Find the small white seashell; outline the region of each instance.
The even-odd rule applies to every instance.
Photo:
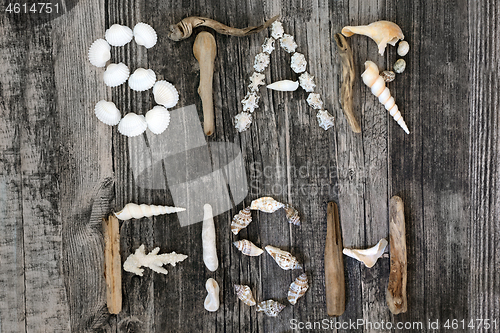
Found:
[[[297,259],[290,253],[288,252],[272,246],[269,245],[265,247],[266,251],[270,254],[279,266],[284,270],[297,269],[301,269],[302,267],[299,263]]]
[[[233,241],[233,245],[235,245],[238,250],[245,255],[250,256],[260,256],[264,251],[248,240],[242,240],[234,242]]]
[[[156,79],[156,75],[153,70],[149,69],[139,68],[134,71],[134,72],[129,78],[128,82],[129,86],[132,90],[139,91],[144,91],[149,89],[153,87],[155,83]]]
[[[110,28],[106,30],[105,34],[105,38],[108,43],[112,46],[123,46],[130,42],[133,38],[133,31],[129,27],[122,25],[117,24],[113,24]]]
[[[287,298],[289,302],[293,305],[295,305],[298,299],[303,296],[308,289],[309,288],[307,275],[304,273],[295,279],[295,280],[290,286],[288,292],[288,296]]]
[[[145,245],[143,244],[136,250],[134,254],[129,255],[123,265],[124,270],[135,274],[141,276],[143,276],[144,269],[139,268],[142,267],[147,267],[158,273],[168,274],[168,271],[161,266],[168,264],[174,266],[178,263],[186,259],[187,255],[182,254],[178,254],[175,252],[162,254],[158,254],[160,249],[158,246],[146,255],[145,252]]]
[[[231,225],[231,230],[233,234],[237,235],[241,229],[245,228],[252,222],[252,218],[251,214],[250,209],[249,207],[246,207],[233,217]]]
[[[282,38],[280,40],[280,45],[286,52],[291,53],[295,52],[297,45],[294,40],[294,38],[293,36],[288,34],[284,34]]]
[[[305,71],[307,64],[307,62],[304,55],[300,53],[296,52],[292,55],[291,60],[291,66],[292,70],[296,73],[301,73]]]
[[[204,214],[202,230],[202,237],[203,259],[206,267],[211,271],[217,270],[218,266],[218,259],[216,245],[216,234],[212,208],[210,204],[205,204],[203,208],[204,208]]]
[[[252,122],[252,114],[251,114],[247,112],[241,112],[235,116],[235,127],[240,133],[247,130],[250,126]]]
[[[118,131],[123,135],[129,137],[133,137],[137,136],[141,134],[145,131],[147,127],[147,123],[145,117],[142,115],[138,115],[134,113],[129,113],[123,117],[120,121],[118,125]]]
[[[265,81],[265,75],[261,73],[254,72],[250,78],[250,85],[248,86],[249,90],[253,92],[257,92],[259,90],[259,86],[260,86],[265,84],[264,79]]]
[[[238,298],[245,304],[249,306],[253,306],[257,304],[254,298],[251,290],[249,286],[245,285],[234,285],[235,292]]]
[[[318,125],[325,130],[325,131],[334,126],[334,118],[328,111],[324,110],[319,110],[317,114]]]
[[[184,208],[165,206],[150,205],[142,204],[140,205],[132,203],[128,203],[122,210],[114,214],[117,218],[121,220],[138,219],[143,217],[147,217],[156,216],[164,214],[170,214],[185,211],[186,209]]]
[[[133,30],[133,31],[135,42],[139,45],[145,46],[147,49],[151,48],[156,44],[157,40],[157,35],[154,29],[149,25],[141,22],[136,24]]]
[[[123,63],[117,64],[111,64],[107,66],[106,70],[103,75],[103,79],[105,84],[110,87],[115,87],[120,85],[126,82],[129,77],[130,72],[128,66]]]
[[[256,93],[248,92],[244,99],[240,102],[243,104],[243,110],[248,112],[253,113],[255,109],[259,107],[258,102],[260,98]]]
[[[263,72],[267,66],[268,66],[270,61],[270,57],[269,54],[265,53],[260,53],[255,56],[254,65],[254,67],[255,71],[259,72]]]
[[[262,50],[264,53],[271,54],[272,52],[275,48],[274,45],[275,41],[276,40],[272,37],[265,39],[263,44],[262,46]]]
[[[344,248],[343,253],[348,256],[358,260],[364,263],[366,267],[370,268],[374,266],[378,259],[383,253],[388,243],[386,239],[382,238],[376,245],[370,248],[362,250],[356,249],[350,249]]]
[[[311,93],[308,95],[307,102],[308,104],[315,109],[322,110],[323,108],[323,103],[321,99],[320,94],[316,93]]]
[[[160,80],[155,83],[153,87],[153,93],[156,103],[163,105],[166,108],[170,108],[174,107],[177,103],[179,99],[179,95],[177,90],[173,84],[164,80]]]
[[[88,57],[91,64],[97,67],[104,67],[109,59],[110,61],[111,55],[110,50],[111,48],[107,41],[103,39],[97,39],[93,43],[89,49],[88,53]]]
[[[253,210],[257,210],[268,213],[272,213],[279,209],[284,207],[285,205],[284,204],[277,201],[271,197],[262,197],[252,201],[251,204],[250,209]]]
[[[273,300],[269,300],[261,302],[257,305],[257,312],[263,312],[268,316],[272,317],[276,317],[286,306]]]
[[[307,72],[303,72],[299,77],[299,82],[301,87],[307,92],[313,92],[316,86],[314,82],[314,76],[311,75]]]
[[[399,42],[397,50],[397,54],[400,56],[405,56],[409,51],[409,44],[408,42],[403,40]]]
[[[267,86],[268,89],[280,91],[293,91],[297,90],[299,86],[299,81],[283,80],[282,81],[278,81],[268,85]]]
[[[271,28],[271,35],[274,39],[278,39],[282,37],[283,37],[284,31],[282,23],[278,21],[276,21],[272,23]]]
[[[98,119],[102,122],[107,125],[113,126],[119,123],[121,118],[121,114],[114,103],[102,100],[96,104],[95,109],[95,114]]]
[[[170,113],[165,107],[161,106],[156,106],[150,110],[146,113],[145,117],[148,127],[152,133],[156,134],[160,134],[165,131],[168,127],[170,122]]]
[[[209,278],[206,282],[205,286],[208,294],[207,295],[204,302],[204,306],[206,310],[210,312],[214,312],[217,311],[220,305],[219,298],[219,293],[220,291],[218,283],[212,278]]]
[[[394,63],[393,67],[394,71],[395,72],[399,74],[403,73],[406,67],[406,63],[404,59],[399,59]]]

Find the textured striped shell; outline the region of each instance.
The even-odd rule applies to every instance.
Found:
[[[89,49],[88,53],[88,57],[91,64],[97,67],[105,67],[107,61],[111,59],[111,54],[110,50],[111,48],[107,41],[103,39],[97,39],[93,43]]]
[[[267,300],[257,304],[257,312],[263,312],[268,316],[272,317],[276,317],[286,306],[280,303],[273,300]]]
[[[234,285],[235,292],[238,298],[245,304],[249,306],[253,306],[257,304],[254,298],[251,290],[249,286],[245,285]]]
[[[106,30],[105,34],[105,38],[108,43],[112,46],[123,46],[130,42],[133,38],[133,31],[129,27],[122,25],[117,24],[113,24],[110,28]]]
[[[302,267],[299,263],[297,259],[290,253],[288,252],[272,246],[269,245],[265,247],[266,250],[273,258],[280,267],[285,270],[296,269],[301,269]]]
[[[295,305],[298,299],[304,295],[308,288],[309,288],[307,274],[303,273],[293,282],[291,284],[288,291],[288,301],[293,305]]]
[[[242,210],[237,214],[233,217],[231,225],[231,230],[233,234],[237,235],[241,229],[245,228],[252,222],[252,218],[250,210],[250,208],[248,207]]]
[[[129,78],[128,82],[129,86],[132,90],[139,91],[144,91],[152,88],[156,81],[156,75],[153,70],[149,69],[139,68],[134,71],[134,72]]]
[[[286,213],[286,217],[289,223],[299,226],[300,226],[300,218],[298,212],[295,208],[288,204],[284,206],[284,208]]]
[[[134,37],[135,41],[138,45],[140,45],[144,46],[149,49],[155,45],[157,41],[157,35],[154,29],[149,25],[141,22],[136,24],[133,30]]]
[[[239,251],[248,256],[257,256],[261,255],[264,251],[248,240],[241,240],[233,243]]]
[[[284,207],[284,204],[277,201],[271,197],[262,197],[252,201],[251,204],[250,209],[253,210],[259,210],[263,212],[270,213],[272,213],[279,209]]]
[[[123,63],[117,64],[111,64],[107,66],[106,70],[103,75],[103,79],[105,84],[110,87],[115,87],[120,85],[126,82],[129,77],[130,72],[128,66]]]
[[[129,113],[123,117],[120,121],[118,125],[118,131],[123,135],[129,137],[133,137],[137,136],[141,134],[145,131],[147,127],[147,123],[145,117],[142,115],[138,115],[134,113]]]

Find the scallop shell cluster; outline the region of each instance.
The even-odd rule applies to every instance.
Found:
[[[295,305],[298,299],[304,295],[309,287],[307,275],[304,273],[297,277],[294,282],[292,282],[289,288],[287,300],[293,305]]]
[[[268,300],[266,301],[260,302],[257,306],[257,312],[263,312],[268,316],[272,317],[276,317],[286,306],[280,303],[273,300]]]
[[[245,228],[252,222],[252,218],[250,208],[248,207],[243,209],[237,214],[233,217],[231,225],[231,230],[234,235],[237,235],[241,230]]]
[[[264,251],[248,240],[241,240],[233,243],[238,250],[245,255],[250,256],[260,256]]]
[[[298,261],[296,257],[295,257],[290,253],[273,246],[269,245],[265,247],[266,251],[270,254],[279,266],[284,270],[288,270],[301,269],[302,267]]]
[[[234,285],[234,289],[237,296],[243,303],[249,306],[255,306],[256,302],[254,298],[251,290],[249,286],[245,285]]]

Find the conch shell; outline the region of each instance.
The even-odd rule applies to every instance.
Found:
[[[378,68],[376,64],[371,61],[365,61],[365,71],[361,74],[364,84],[371,88],[371,92],[379,99],[380,103],[384,104],[385,108],[404,131],[409,134],[408,128],[391,94],[389,89],[385,86],[385,82],[384,77],[380,76]]]
[[[209,278],[206,282],[205,286],[208,294],[207,295],[204,302],[204,306],[206,310],[210,312],[214,312],[218,310],[220,304],[219,299],[219,293],[220,291],[218,283],[213,278]]]
[[[239,251],[248,256],[257,256],[261,255],[264,251],[248,240],[241,240],[233,243]]]
[[[297,259],[290,253],[288,252],[272,246],[269,245],[265,247],[266,251],[270,254],[279,266],[284,270],[297,269],[301,269],[302,267],[299,263]]]
[[[308,288],[309,288],[307,274],[303,273],[290,285],[288,293],[288,301],[293,305],[295,305],[298,299],[304,295]]]
[[[284,204],[277,201],[271,197],[262,197],[252,201],[251,204],[250,209],[253,210],[259,210],[263,212],[270,213],[272,213],[279,209],[284,207]]]
[[[160,215],[165,214],[170,214],[185,211],[185,208],[173,207],[165,206],[147,205],[143,204],[139,205],[132,203],[128,203],[120,212],[114,213],[117,218],[121,220],[128,220],[132,218],[138,219],[144,217],[148,217]]]
[[[234,285],[235,292],[238,298],[245,304],[249,306],[253,306],[257,304],[254,298],[251,290],[249,286],[245,285]]]
[[[280,303],[273,300],[267,300],[257,304],[257,312],[263,312],[268,316],[272,317],[276,317],[286,306]]]
[[[252,221],[251,213],[249,207],[242,209],[237,215],[233,217],[231,225],[231,230],[233,234],[237,235],[241,229],[246,228]]]
[[[359,34],[367,36],[373,39],[377,44],[380,55],[383,55],[387,44],[392,44],[390,45],[395,46],[399,39],[403,40],[404,38],[402,31],[398,25],[392,22],[388,21],[378,21],[370,24],[366,26],[347,26],[343,28],[341,32],[344,36],[349,37],[355,34]]]
[[[344,248],[343,253],[348,256],[356,259],[364,263],[366,267],[370,268],[374,266],[378,259],[383,253],[388,243],[386,239],[382,238],[376,245],[370,248],[362,250],[354,249],[350,249]]]

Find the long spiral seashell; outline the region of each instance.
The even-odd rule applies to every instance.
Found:
[[[231,225],[231,230],[236,236],[240,231],[241,229],[245,228],[252,222],[252,218],[250,210],[250,208],[248,207],[242,210],[236,215],[233,217]]]
[[[234,285],[235,292],[238,298],[245,304],[249,306],[253,306],[257,304],[254,298],[251,290],[249,286],[245,285]]]
[[[257,256],[261,255],[264,251],[260,248],[258,247],[250,241],[245,239],[243,240],[237,241],[232,244],[242,253],[248,256]]]
[[[289,302],[293,305],[295,305],[298,299],[303,296],[308,289],[309,288],[307,274],[303,273],[293,282],[291,284],[288,291],[288,296],[287,298]]]
[[[160,215],[165,214],[170,214],[185,211],[186,209],[184,208],[165,206],[150,205],[142,204],[140,205],[132,203],[128,203],[120,212],[114,213],[117,218],[121,220],[128,220],[133,218],[138,219],[144,217],[148,217]]]
[[[295,257],[290,253],[286,251],[280,249],[269,245],[265,247],[266,251],[270,254],[279,266],[284,270],[286,270],[301,269],[302,267],[299,263],[296,257]]]
[[[379,75],[379,70],[376,64],[371,61],[365,61],[365,71],[361,74],[364,84],[371,88],[371,92],[378,97],[379,101],[383,104],[390,114],[394,119],[403,129],[409,135],[409,131],[405,122],[389,90],[385,85],[385,82],[383,77]]]

